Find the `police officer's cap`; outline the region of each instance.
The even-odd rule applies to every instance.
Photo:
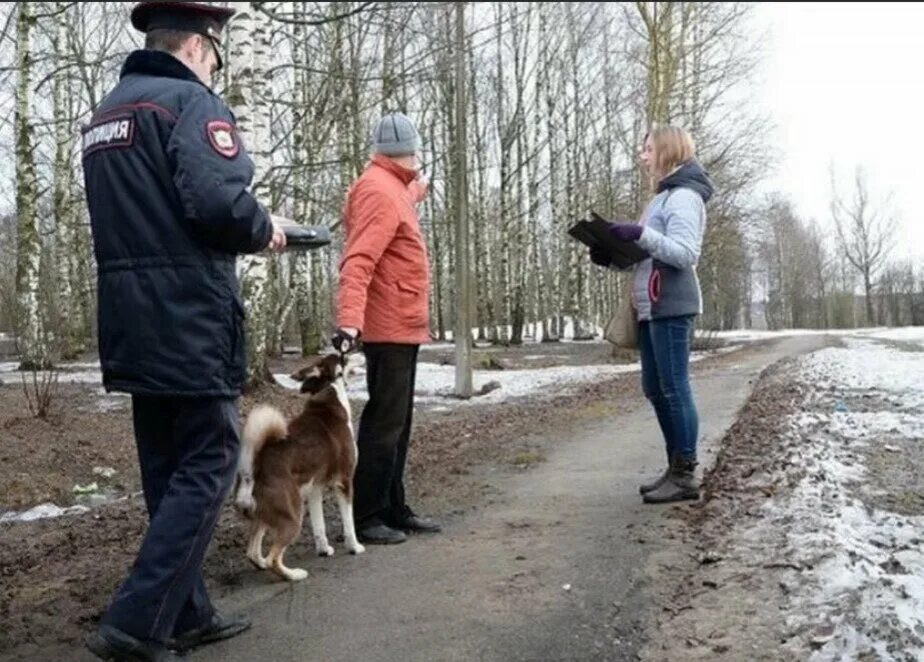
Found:
[[[208,37],[214,45],[220,69],[222,64],[218,44],[221,32],[230,18],[236,13],[234,9],[197,2],[173,1],[141,1],[131,11],[131,23],[137,30],[146,33],[152,30],[163,29],[195,33]]]

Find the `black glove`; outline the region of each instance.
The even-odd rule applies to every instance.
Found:
[[[603,249],[599,248],[590,248],[590,259],[595,264],[602,267],[609,267],[611,263],[610,255]]]
[[[359,333],[354,336],[340,328],[338,328],[331,340],[331,342],[335,350],[342,354],[346,354],[354,350],[357,346],[359,337]]]

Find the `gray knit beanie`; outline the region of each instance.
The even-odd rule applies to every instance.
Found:
[[[420,136],[414,124],[408,117],[401,113],[393,113],[384,115],[375,128],[372,136],[373,152],[389,156],[402,156],[415,154],[419,151],[421,144]]]

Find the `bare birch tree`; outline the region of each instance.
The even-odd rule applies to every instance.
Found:
[[[228,27],[228,65],[220,91],[234,110],[242,137],[257,166],[255,189],[268,206],[305,223],[330,225],[337,239],[329,249],[276,257],[248,256],[240,261],[252,385],[269,378],[268,358],[293,342],[307,355],[319,350],[330,327],[343,234],[336,234],[347,188],[367,162],[369,129],[382,112],[399,110],[412,116],[421,128],[432,193],[421,207],[422,225],[432,260],[431,324],[437,337],[446,337],[456,323],[457,274],[469,255],[478,340],[514,343],[536,338],[592,338],[617,304],[626,277],[595,268],[564,230],[592,208],[616,219],[637,219],[651,193],[636,160],[642,136],[653,122],[682,124],[694,134],[698,155],[716,184],[699,268],[704,300],[703,326],[722,329],[749,322],[752,292],[767,291],[772,325],[836,326],[876,320],[893,323],[920,318],[921,278],[900,267],[888,268],[888,247],[877,250],[876,233],[867,233],[866,249],[855,215],[858,199],[833,197],[843,228],[839,251],[794,212],[768,206],[755,192],[771,161],[764,118],[756,114],[745,93],[762,52],[748,24],[753,4],[736,2],[526,3],[468,3],[465,7],[464,84],[458,84],[455,3],[323,2],[232,2],[238,12]],[[25,360],[48,334],[41,328],[46,312],[69,321],[49,325],[75,353],[92,344],[93,260],[74,136],[117,79],[124,58],[143,38],[127,24],[125,2],[71,3],[3,3],[0,51],[12,66],[0,67],[0,163],[9,163],[11,187],[0,193],[0,230],[11,240],[0,268],[0,326],[18,319]],[[471,232],[469,252],[454,221],[461,211],[458,131],[465,121],[466,208]],[[866,199],[862,218],[888,220]],[[866,302],[851,291],[862,280]],[[771,218],[783,219],[773,233]]]
[[[873,301],[873,284],[876,273],[883,267],[894,244],[896,219],[888,206],[888,200],[880,203],[871,200],[866,175],[862,167],[857,167],[854,173],[854,187],[851,199],[845,199],[838,194],[833,169],[831,175],[831,212],[841,250],[850,264],[861,276],[865,295],[866,324],[875,324]]]
[[[16,289],[18,305],[18,335],[23,369],[45,365],[49,359],[46,349],[39,295],[42,246],[39,235],[37,211],[38,201],[38,187],[34,153],[33,128],[30,123],[30,112],[32,92],[32,69],[34,59],[30,44],[33,26],[32,3],[18,2],[16,60],[18,79],[16,92],[15,131],[17,238],[17,258]]]
[[[251,2],[234,2],[235,15],[229,24],[228,31],[230,53],[226,91],[226,99],[234,112],[239,133],[253,159],[255,167],[254,182],[259,182],[266,173],[268,148],[268,120],[265,116],[265,82],[267,58],[266,48],[267,30],[265,13],[255,11]],[[272,379],[268,366],[267,329],[267,302],[269,282],[269,258],[262,255],[248,255],[241,258],[241,290],[246,318],[247,358],[247,384],[249,389]],[[258,196],[262,191],[255,186],[255,192]]]

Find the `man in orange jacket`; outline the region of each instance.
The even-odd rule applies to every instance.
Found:
[[[416,515],[406,503],[403,479],[412,424],[414,390],[419,346],[431,339],[429,323],[429,261],[416,207],[427,195],[427,182],[419,170],[420,137],[412,121],[402,113],[384,115],[373,132],[373,156],[361,176],[355,181],[348,194],[344,210],[346,245],[340,265],[340,279],[337,300],[337,330],[331,342],[342,352],[350,351],[361,336],[366,359],[369,399],[360,418],[357,441],[359,456],[354,481],[354,509],[359,540],[368,544],[392,544],[406,541],[406,532],[439,532],[440,525]]]

